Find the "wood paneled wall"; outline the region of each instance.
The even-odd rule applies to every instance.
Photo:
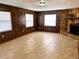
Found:
[[[60,31],[60,23],[59,12],[61,11],[46,11],[42,12],[37,12],[37,16],[38,24],[38,30],[41,31],[56,32],[57,33],[61,32]],[[57,15],[56,20],[56,26],[55,27],[53,26],[44,26],[44,15],[47,14],[56,14]]]
[[[59,33],[60,32],[67,31],[67,19],[68,21],[67,17],[68,13],[68,8],[67,10],[63,10],[51,11],[45,11],[37,12],[33,11],[20,8],[6,5],[0,4],[0,11],[7,11],[11,12],[12,21],[11,19],[12,23],[12,31],[9,31],[0,33],[0,43],[8,41],[21,36],[26,34],[29,33],[36,31],[41,31],[54,32]],[[57,15],[56,20],[57,18],[56,25],[55,27],[51,26],[52,27],[48,26],[44,26],[44,15],[47,14],[56,14]],[[25,23],[26,25],[25,21],[26,23],[25,16],[26,13],[34,14],[34,26],[29,28],[26,28],[26,26]]]
[[[9,31],[0,33],[0,43],[8,41],[23,35],[31,32],[34,32],[36,27],[36,20],[35,22],[36,18],[36,15],[34,11],[24,9],[11,6],[0,4],[0,11],[7,11],[11,12],[12,21],[11,19],[12,23],[12,31]],[[25,25],[25,14],[27,13],[34,14],[34,27],[26,28]]]

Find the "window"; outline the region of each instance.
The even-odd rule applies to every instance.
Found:
[[[0,11],[0,32],[3,32],[12,30],[11,21],[11,13],[9,12]]]
[[[47,26],[56,26],[56,14],[51,14],[49,15],[45,15],[44,18],[44,25]]]
[[[32,27],[33,25],[33,14],[26,14],[26,27]]]

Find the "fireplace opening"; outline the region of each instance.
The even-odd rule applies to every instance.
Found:
[[[72,23],[74,24],[70,24],[70,33],[79,35],[79,23]]]

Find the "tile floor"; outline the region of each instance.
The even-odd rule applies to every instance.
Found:
[[[7,42],[3,44],[0,44],[0,59],[78,59],[78,40],[73,39],[64,35],[54,33],[42,32],[33,32],[35,33],[31,33],[27,35],[25,35],[14,40]]]

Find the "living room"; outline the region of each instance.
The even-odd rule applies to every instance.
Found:
[[[79,41],[79,1],[77,0],[62,0],[56,1],[50,0],[46,1],[48,0],[17,0],[3,0],[1,1],[0,2],[0,50],[1,48],[0,53],[0,59],[59,59],[78,59]],[[55,49],[57,50],[52,50]],[[58,52],[53,52],[56,51]],[[50,52],[52,53],[47,53]],[[59,52],[60,51],[62,52]]]

